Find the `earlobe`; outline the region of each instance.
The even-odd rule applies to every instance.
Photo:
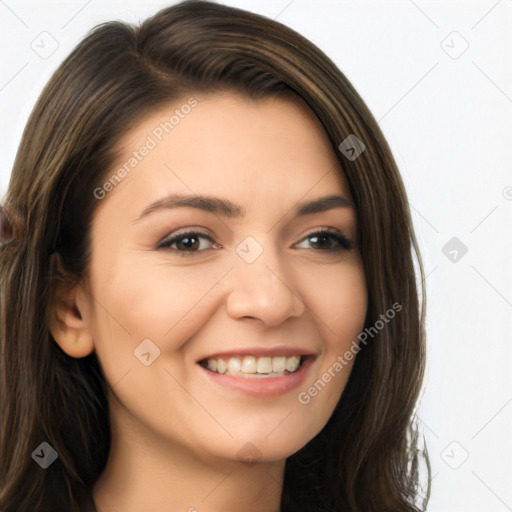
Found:
[[[85,309],[84,293],[79,284],[70,289],[65,289],[63,283],[59,283],[56,288],[53,294],[52,304],[48,321],[50,331],[55,341],[66,354],[75,358],[80,358],[85,357],[93,351],[94,345],[91,333],[87,321],[88,317],[83,310]]]

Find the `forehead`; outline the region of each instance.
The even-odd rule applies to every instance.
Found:
[[[201,98],[192,94],[152,112],[126,134],[121,143],[119,157],[109,175],[124,168],[122,179],[111,195],[120,194],[123,189],[132,189],[143,195],[157,194],[164,187],[167,192],[206,193],[251,197],[265,196],[270,199],[291,197],[297,200],[309,193],[339,192],[349,196],[340,165],[323,127],[312,111],[302,101],[287,98],[271,97],[254,100],[229,93],[219,93]]]

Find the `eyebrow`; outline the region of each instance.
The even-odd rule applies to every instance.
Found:
[[[184,207],[194,208],[217,215],[221,215],[230,218],[243,218],[245,214],[244,209],[228,200],[208,195],[188,195],[174,194],[155,202],[145,208],[141,214],[134,222],[138,222],[153,212]],[[335,208],[344,207],[352,208],[354,206],[352,201],[342,196],[336,195],[331,195],[300,203],[295,206],[292,211],[298,216],[327,211]]]

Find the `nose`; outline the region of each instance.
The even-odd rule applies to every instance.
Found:
[[[250,263],[240,260],[230,274],[229,294],[227,300],[227,312],[233,319],[249,318],[256,319],[268,326],[275,326],[281,324],[289,318],[301,316],[305,310],[305,304],[296,289],[296,280],[290,271],[286,272],[285,266],[278,256],[267,247],[262,254],[256,261]]]

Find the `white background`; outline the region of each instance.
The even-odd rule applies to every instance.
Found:
[[[354,1],[322,2],[291,0],[261,2],[252,1],[225,1],[225,3],[258,12],[286,24],[306,36],[327,53],[354,84],[374,114],[389,141],[405,182],[426,268],[428,299],[429,370],[419,411],[431,458],[434,490],[428,511],[451,512],[512,512],[512,383],[511,374],[512,264],[512,123],[512,4],[511,0],[470,1]],[[137,22],[172,2],[156,1],[35,1],[0,0],[0,145],[0,195],[4,193],[24,125],[40,91],[60,62],[95,24],[114,19]],[[457,237],[469,251],[454,262],[441,251],[450,238]],[[50,49],[58,44],[54,54],[41,56],[32,48]]]

